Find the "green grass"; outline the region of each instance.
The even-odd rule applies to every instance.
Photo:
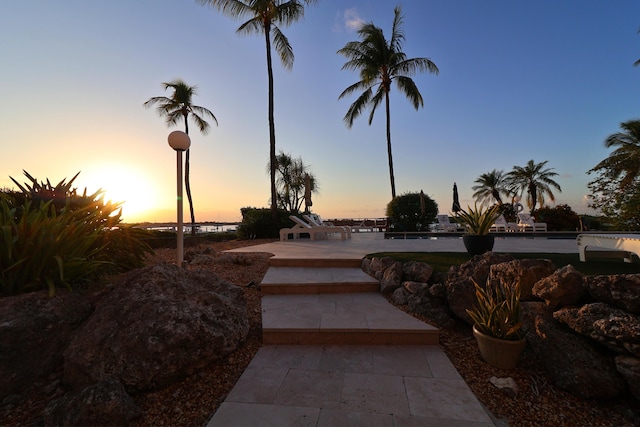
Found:
[[[517,259],[550,259],[558,269],[569,264],[573,265],[577,270],[586,275],[636,274],[640,273],[640,260],[634,256],[632,263],[626,263],[619,259],[595,259],[585,262],[581,262],[577,253],[570,254],[558,253],[512,253],[511,255]],[[446,273],[452,265],[459,265],[469,260],[472,257],[466,253],[454,252],[382,252],[368,255],[367,257],[381,257],[388,256],[402,262],[415,261],[425,262],[433,267],[435,271]]]

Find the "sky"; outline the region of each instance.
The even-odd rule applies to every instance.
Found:
[[[473,183],[482,173],[547,161],[563,191],[555,192],[557,204],[567,204],[579,214],[589,213],[587,183],[595,178],[586,172],[610,154],[603,140],[620,129],[619,123],[640,117],[640,68],[632,65],[640,56],[640,3],[636,0],[538,0],[534,1],[478,0],[322,0],[306,8],[304,19],[282,29],[293,47],[296,63],[287,71],[274,55],[276,147],[309,165],[320,186],[313,198],[313,210],[324,218],[381,218],[391,197],[386,146],[384,105],[377,110],[371,127],[366,112],[349,130],[341,119],[356,96],[338,100],[341,91],[359,79],[356,73],[340,69],[346,60],[336,52],[348,42],[357,40],[357,25],[372,22],[390,35],[394,6],[401,4],[404,15],[405,52],[408,57],[429,57],[441,72],[413,76],[425,102],[417,112],[394,86],[391,91],[391,133],[397,194],[423,191],[437,202],[441,213],[451,212],[453,182],[457,182],[462,206],[473,205]],[[176,153],[167,145],[167,134],[182,127],[169,128],[153,109],[145,109],[142,103],[154,96],[170,96],[161,83],[179,78],[198,88],[192,103],[210,109],[219,120],[205,136],[191,128],[191,185],[197,221],[241,221],[240,207],[269,207],[267,92],[265,38],[235,34],[241,23],[193,0],[117,0],[107,1],[65,0],[8,0],[0,3],[0,145],[0,188],[16,188],[9,176],[24,183],[23,169],[41,181],[48,179],[54,184],[81,172],[74,184],[80,191],[104,189],[106,198],[123,203],[124,222],[161,222],[176,221]]]

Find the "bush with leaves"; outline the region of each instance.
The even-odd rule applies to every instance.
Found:
[[[546,222],[548,231],[575,231],[580,229],[580,218],[578,214],[572,210],[570,206],[565,204],[564,204],[553,207],[543,207],[536,210],[535,217],[537,222]]]
[[[387,206],[386,210],[386,214],[390,219],[390,231],[402,232],[405,231],[430,231],[429,225],[435,221],[438,213],[438,206],[436,202],[428,196],[424,194],[424,214],[422,214],[421,201],[420,193],[405,193],[392,199]]]
[[[54,187],[49,182],[39,183],[25,172],[32,184],[18,185],[23,193],[9,192],[0,193],[0,295],[5,296],[46,289],[53,295],[57,287],[76,288],[107,273],[119,272],[142,266],[147,253],[151,253],[152,249],[142,241],[146,231],[120,225],[120,204],[105,202],[101,190],[93,194],[78,196],[75,190],[69,189],[73,179],[68,183],[64,180]]]
[[[279,230],[283,228],[291,227],[294,223],[287,217],[291,214],[283,210],[278,210],[275,218],[269,208],[241,207],[242,221],[237,230],[237,235],[239,239],[274,238],[279,237]]]

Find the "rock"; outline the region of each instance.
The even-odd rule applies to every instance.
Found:
[[[413,294],[407,292],[407,304],[410,312],[418,314],[427,318],[437,327],[450,329],[455,326],[455,321],[451,316],[444,299],[439,298],[435,298],[430,294],[428,286]]]
[[[508,254],[501,254],[488,252],[481,255],[477,255],[465,263],[459,266],[451,266],[446,283],[447,298],[450,311],[457,317],[472,325],[473,322],[465,310],[470,309],[476,305],[475,287],[473,282],[474,280],[481,285],[485,284],[492,265],[514,260],[512,256]]]
[[[78,391],[69,393],[49,403],[44,412],[45,426],[128,426],[132,420],[142,415],[142,411],[135,404],[133,400],[126,392],[123,386],[116,379],[107,379]]]
[[[380,282],[380,288],[382,294],[390,294],[402,285],[402,262],[394,262],[393,264],[384,270],[384,273]]]
[[[392,293],[391,300],[396,304],[401,305],[405,305],[409,302],[407,298],[410,294],[405,288],[401,287],[399,287]]]
[[[630,274],[626,275],[590,276],[585,277],[584,284],[592,298],[597,301],[604,302],[608,304],[622,309],[634,314],[640,314],[640,274]]]
[[[46,291],[29,293],[16,296],[0,298],[0,401],[7,395],[20,393],[35,382],[46,379],[53,372],[60,371],[63,361],[63,353],[70,340],[73,333],[91,313],[92,307],[88,299],[78,294],[59,289],[54,297],[49,297]]]
[[[503,378],[498,378],[494,376],[488,381],[501,391],[508,396],[512,398],[516,397],[519,390],[517,385],[515,381],[511,377]]]
[[[583,283],[583,275],[570,264],[557,270],[551,275],[536,282],[533,287],[533,295],[546,301],[547,305],[553,309],[570,305],[575,305],[581,300],[586,293]]]
[[[361,269],[367,274],[373,276],[373,275],[371,272],[371,258],[368,258],[366,257],[362,259],[361,265]]]
[[[638,400],[640,400],[640,359],[638,358],[626,355],[620,355],[615,358],[616,368],[625,379],[629,387],[631,394]]]
[[[381,258],[373,257],[371,261],[369,266],[370,272],[367,273],[379,280],[383,277],[385,270],[392,266],[396,262],[393,258],[389,257],[385,257]]]
[[[447,297],[447,289],[445,284],[443,283],[433,283],[429,288],[429,293],[434,297],[442,299],[446,299]]]
[[[427,283],[429,280],[433,272],[433,268],[429,264],[422,262],[413,261],[409,261],[403,264],[403,276],[404,280],[409,281],[420,282]]]
[[[487,281],[493,286],[498,287],[501,283],[506,287],[512,288],[516,286],[520,286],[520,299],[523,301],[532,300],[532,290],[535,283],[540,280],[553,274],[556,268],[552,261],[545,259],[518,259],[507,262],[491,266],[490,272]]]
[[[241,289],[204,270],[183,270],[171,264],[160,264],[130,272],[122,278],[120,283],[100,299],[92,316],[75,334],[64,354],[64,380],[76,389],[110,378],[116,378],[130,391],[153,389],[168,384],[185,376],[233,351],[246,336],[249,329],[246,303]]]
[[[564,308],[555,312],[552,316],[557,320],[567,325],[575,331],[598,342],[619,353],[627,351],[640,357],[640,317],[617,308],[612,307],[604,303],[592,303],[579,308]]]
[[[425,291],[424,290],[429,288],[429,285],[427,283],[411,281],[405,281],[402,285],[409,293],[413,294],[421,292]]]
[[[587,399],[610,399],[618,396],[626,390],[625,381],[617,371],[612,359],[596,351],[587,339],[574,333],[554,319],[544,302],[522,302],[522,318],[527,341],[537,358],[543,363],[555,385],[580,397]]]

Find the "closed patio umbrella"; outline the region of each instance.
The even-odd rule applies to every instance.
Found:
[[[311,195],[312,194],[311,181],[309,174],[305,174],[305,191],[304,196],[305,208],[305,212],[308,213],[310,212],[310,207],[312,206],[312,202]]]
[[[461,209],[459,201],[459,197],[458,192],[457,185],[454,181],[453,190],[453,200],[452,211],[455,213],[459,212]]]

